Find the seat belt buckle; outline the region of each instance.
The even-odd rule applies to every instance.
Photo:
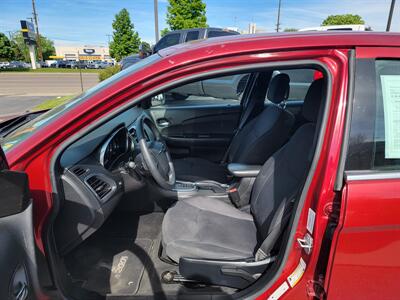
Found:
[[[235,206],[235,207],[239,207],[241,202],[240,195],[238,190],[236,186],[235,186],[228,188],[228,194],[231,201]]]

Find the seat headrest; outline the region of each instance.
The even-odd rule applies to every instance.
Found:
[[[287,99],[289,95],[290,87],[289,82],[290,84],[290,79],[288,75],[284,73],[279,73],[272,78],[268,88],[267,95],[267,99],[272,102],[276,104],[278,104]]]
[[[313,81],[309,88],[305,97],[303,106],[302,111],[303,116],[307,121],[315,123],[317,120],[320,106],[323,99],[324,85],[324,80],[323,78]]]

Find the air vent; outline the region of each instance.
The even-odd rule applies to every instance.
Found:
[[[79,177],[80,176],[86,173],[87,171],[88,170],[80,167],[77,167],[73,169],[73,173],[77,176]]]
[[[92,176],[86,180],[88,184],[99,197],[101,199],[103,199],[107,194],[111,192],[112,188],[109,184],[101,179],[97,176]]]

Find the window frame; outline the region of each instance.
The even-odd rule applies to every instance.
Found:
[[[347,156],[350,133],[350,125],[353,115],[353,107],[355,95],[355,89],[356,85],[355,80],[356,61],[360,59],[370,59],[374,68],[373,71],[375,74],[375,60],[379,59],[383,60],[385,59],[390,60],[400,60],[400,52],[398,47],[358,47],[354,50],[352,50],[352,59],[350,59],[349,70],[350,75],[349,78],[348,99],[346,115],[345,132],[344,139],[342,143],[342,147],[340,163],[338,167],[338,173],[335,185],[335,191],[340,191],[343,184],[343,182],[373,180],[383,180],[400,179],[400,170],[347,170],[346,167]],[[376,89],[373,96],[375,97]],[[376,77],[374,76],[374,83]]]

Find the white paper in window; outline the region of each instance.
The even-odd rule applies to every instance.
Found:
[[[382,91],[384,112],[385,126],[385,159],[400,159],[400,75],[381,75]]]

